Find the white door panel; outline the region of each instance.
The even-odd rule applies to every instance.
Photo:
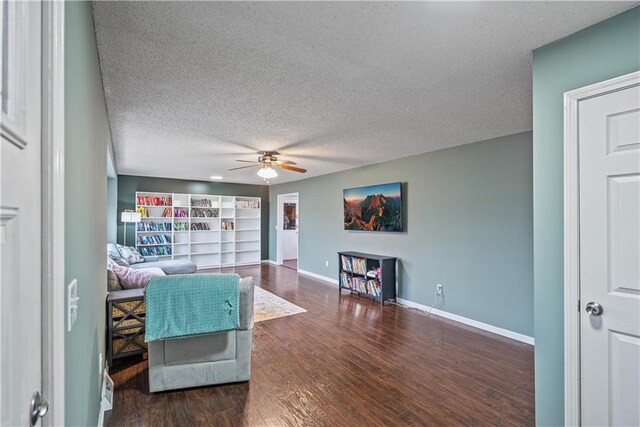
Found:
[[[7,70],[2,79],[2,95],[0,153],[0,426],[29,426],[29,404],[32,394],[41,389],[41,326],[41,157],[41,6],[39,2],[3,2],[1,26],[7,25],[7,31],[0,31],[5,37],[2,51],[8,48],[8,53],[1,56],[9,65],[0,69]]]
[[[594,425],[640,426],[640,169],[640,88],[634,87],[581,101],[579,107],[580,233],[581,369],[581,417],[583,425]],[[589,315],[585,307],[592,301],[604,307],[601,315]]]

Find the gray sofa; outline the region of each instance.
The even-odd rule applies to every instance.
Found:
[[[181,274],[190,274],[196,272],[196,264],[190,261],[170,260],[160,262],[158,256],[144,256],[145,261],[142,263],[130,264],[129,267],[136,269],[155,267],[162,269],[166,275]]]
[[[250,276],[239,281],[239,325],[236,330],[192,337],[152,341],[148,343],[149,388],[151,392],[243,381],[249,380],[251,371],[251,350],[253,322],[254,280]]]
[[[166,275],[185,274],[191,274],[196,272],[197,268],[196,264],[190,261],[170,260],[166,260],[160,261],[158,256],[142,256],[145,262],[129,263],[121,256],[122,246],[108,242],[107,247],[107,267],[108,273],[107,290],[110,292],[117,292],[123,290],[115,274],[109,274],[109,264],[110,262],[136,269],[142,269],[155,267],[161,269]]]

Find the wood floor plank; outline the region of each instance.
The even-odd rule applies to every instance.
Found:
[[[115,385],[114,410],[105,416],[105,426],[391,426],[395,425],[424,426],[476,425],[534,426],[533,347],[445,319],[401,307],[380,305],[345,293],[339,297],[335,287],[290,269],[266,264],[221,271],[236,271],[242,276],[255,276],[257,285],[307,310],[302,314],[255,323],[252,353],[252,378],[250,382],[153,394],[148,392],[147,363],[143,356],[122,361],[111,370]]]

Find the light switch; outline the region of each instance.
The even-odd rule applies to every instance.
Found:
[[[70,332],[77,318],[78,308],[78,303],[79,299],[77,295],[77,280],[75,279],[68,285],[67,290],[67,331]]]

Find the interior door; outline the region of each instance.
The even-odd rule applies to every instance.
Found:
[[[637,85],[582,101],[579,105],[580,262],[581,394],[581,419],[583,425],[640,426],[640,89]]]
[[[0,142],[0,426],[30,426],[30,401],[34,393],[41,388],[41,230],[41,164],[41,6],[39,2],[10,2],[3,0],[1,16],[2,30],[2,41]],[[46,408],[43,404],[38,408],[44,412]]]

